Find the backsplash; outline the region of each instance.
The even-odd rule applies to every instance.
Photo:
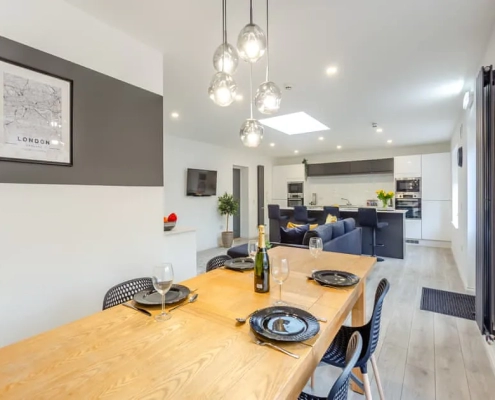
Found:
[[[366,205],[366,201],[370,199],[376,199],[376,190],[381,189],[388,191],[395,191],[394,178],[393,174],[370,174],[366,175],[351,175],[318,177],[309,177],[306,182],[305,189],[305,203],[309,204],[312,193],[317,193],[317,204],[322,206],[326,205],[341,204],[346,202],[340,198],[347,198],[354,205]]]

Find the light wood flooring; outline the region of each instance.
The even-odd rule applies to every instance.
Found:
[[[387,400],[486,400],[495,399],[495,377],[482,339],[479,334],[475,322],[425,311],[419,309],[422,286],[465,293],[450,249],[409,246],[407,260],[397,260],[389,259],[377,264],[367,284],[367,295],[368,317],[371,313],[375,290],[379,280],[386,276],[392,286],[384,302],[380,341],[375,354],[385,394]],[[320,363],[316,371],[316,382],[314,394],[326,397],[340,370]],[[370,365],[370,374],[373,399],[379,399]],[[364,399],[364,397],[350,391],[349,400]],[[305,391],[312,393],[308,384]]]

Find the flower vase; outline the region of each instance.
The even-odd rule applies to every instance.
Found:
[[[382,200],[382,206],[383,208],[387,208],[388,206],[388,200]]]

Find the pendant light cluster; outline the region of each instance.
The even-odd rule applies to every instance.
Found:
[[[213,77],[208,92],[211,99],[218,105],[224,107],[229,106],[234,101],[236,96],[237,86],[232,76],[237,70],[239,58],[250,63],[250,117],[241,125],[240,138],[244,145],[248,147],[258,147],[263,137],[264,129],[260,122],[253,118],[253,102],[262,114],[273,114],[279,110],[282,96],[281,91],[275,83],[269,80],[269,54],[268,33],[269,11],[268,0],[266,0],[267,30],[266,36],[260,27],[253,22],[253,0],[250,0],[250,22],[240,31],[237,42],[237,49],[227,42],[227,31],[226,27],[227,21],[227,0],[222,0],[223,43],[216,49],[213,59],[213,65],[217,72]],[[266,80],[258,87],[254,100],[252,93],[252,65],[263,57],[266,52],[267,57],[266,72]]]

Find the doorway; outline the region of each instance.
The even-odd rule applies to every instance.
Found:
[[[233,168],[233,196],[235,200],[239,202],[239,212],[233,216],[233,228],[234,238],[241,238],[241,214],[240,210],[242,209],[241,198],[241,170],[238,168]]]

